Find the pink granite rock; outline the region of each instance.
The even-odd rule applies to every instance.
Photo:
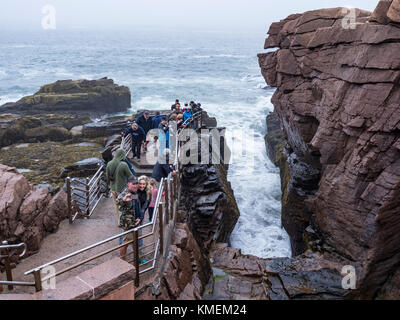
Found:
[[[52,232],[56,230],[61,220],[65,219],[68,215],[67,200],[65,192],[61,191],[52,198],[48,190],[44,188],[39,190],[29,184],[25,177],[14,168],[0,164],[0,240],[6,240],[10,243],[26,242],[27,246],[27,256],[39,250],[41,241],[47,232]],[[12,260],[17,263],[17,255],[13,255]]]
[[[400,22],[400,2],[396,0],[391,2],[381,0],[371,20],[369,11],[356,10],[355,28],[343,28],[343,20],[346,16],[341,8],[317,10],[289,17],[271,26],[265,48],[278,47],[278,51],[259,54],[259,61],[263,76],[268,84],[277,88],[272,100],[283,127],[287,141],[289,180],[285,185],[282,207],[283,223],[291,236],[294,255],[300,254],[308,247],[306,227],[310,226],[319,237],[318,250],[337,254],[350,260],[357,270],[358,284],[357,297],[372,298],[389,275],[395,272],[400,261],[400,234],[397,229],[400,224],[400,151],[398,147],[400,136],[400,88],[398,84],[400,77],[400,27],[394,23]],[[390,25],[385,17],[386,10]]]

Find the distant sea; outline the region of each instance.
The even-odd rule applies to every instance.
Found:
[[[138,109],[150,109],[169,108],[177,97],[183,102],[193,100],[200,103],[210,115],[216,117],[219,126],[224,126],[233,131],[240,129],[246,132],[255,131],[254,144],[243,144],[247,152],[254,151],[254,166],[250,166],[246,159],[235,161],[230,165],[228,178],[232,185],[241,212],[241,216],[231,237],[231,244],[246,254],[253,254],[264,258],[290,256],[290,246],[288,234],[281,228],[280,212],[281,208],[280,200],[281,196],[279,170],[267,159],[264,141],[266,116],[273,108],[270,99],[274,91],[266,85],[258,67],[257,53],[263,52],[265,33],[249,34],[233,32],[148,31],[142,30],[122,32],[66,31],[56,31],[20,32],[0,31],[0,105],[34,93],[42,85],[63,79],[95,79],[107,76],[120,85],[128,85],[132,94],[132,107],[128,114],[134,113]],[[235,139],[240,142],[242,138],[238,135]]]

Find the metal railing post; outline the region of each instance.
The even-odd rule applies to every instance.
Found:
[[[72,224],[73,222],[72,211],[72,207],[71,190],[71,182],[70,177],[67,177],[66,181],[67,193],[67,201],[68,207],[69,223]]]
[[[173,217],[173,208],[174,200],[173,196],[174,197],[172,181],[171,179],[168,179],[168,183],[170,192],[169,207],[170,213],[170,221]]]
[[[140,283],[139,274],[139,255],[138,230],[134,230],[133,232],[134,250],[134,256],[135,274],[135,287],[139,287]]]
[[[38,292],[42,290],[41,272],[41,271],[42,270],[38,269],[34,271],[35,288],[36,292]]]
[[[160,249],[161,254],[163,254],[163,221],[163,217],[162,204],[159,204],[158,207],[159,226],[159,227]]]
[[[12,277],[11,260],[10,262],[9,252],[9,248],[6,248],[2,250],[4,255],[4,262],[6,274],[7,281],[13,281]],[[13,285],[8,285],[8,289],[11,290],[13,290]],[[8,245],[8,241],[3,241],[2,244],[4,245]]]
[[[89,185],[89,178],[87,177],[85,178],[86,184],[86,188],[85,186],[86,192],[86,215],[89,216],[90,212],[90,197],[89,188],[90,190]]]
[[[165,213],[166,225],[168,225],[169,221],[169,196],[168,183],[167,178],[164,182],[165,196]]]
[[[108,198],[110,194],[110,189],[109,184],[110,186],[110,180],[106,177],[106,191],[105,189],[106,195],[105,193],[106,198]],[[105,175],[106,176],[106,173],[102,173]]]
[[[174,182],[172,174],[171,176],[172,178],[170,183],[171,195],[171,202],[172,204],[171,205],[173,211],[173,206],[175,198]]]
[[[99,173],[97,186],[98,190],[97,188],[97,199],[99,199],[101,195],[101,183],[102,173]],[[99,170],[101,166],[99,163],[98,166],[98,170]]]

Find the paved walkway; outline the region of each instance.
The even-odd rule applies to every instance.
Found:
[[[24,272],[59,258],[86,247],[122,232],[118,227],[118,220],[112,198],[103,198],[99,203],[90,219],[76,219],[73,224],[69,224],[68,219],[62,221],[57,232],[49,235],[43,239],[39,252],[22,260],[12,272],[14,281],[26,281],[30,282],[34,281],[33,274],[25,276]],[[96,255],[110,248],[118,246],[118,238],[105,244],[65,260],[54,265],[57,272]],[[140,163],[134,160],[132,162],[138,170],[135,174],[138,176],[142,174],[151,175],[153,166],[156,161],[157,155],[154,144],[150,143],[148,147],[147,153],[142,154]],[[119,257],[119,249],[106,255],[96,259],[63,274],[57,277],[57,281],[62,281],[89,269],[114,257]],[[3,293],[35,293],[34,287],[15,286],[13,291],[9,291],[7,286],[3,286]],[[156,277],[155,271],[141,275],[140,280],[141,281],[139,289],[144,285]],[[145,246],[156,241],[153,235],[144,239],[143,244]],[[129,262],[133,262],[133,255],[129,253],[132,252],[132,246],[129,246],[127,259]],[[151,232],[151,225],[142,230],[142,236]],[[143,250],[143,254],[147,253],[155,249],[155,244]],[[140,267],[140,270],[150,267],[152,263],[149,263]],[[148,215],[146,211],[144,224],[148,223]],[[144,257],[151,260],[152,255]],[[5,274],[2,274],[2,279],[6,279]],[[164,226],[165,229],[164,234],[166,234],[167,226]],[[156,263],[157,270],[160,263]]]
[[[43,239],[39,252],[22,260],[13,271],[13,279],[16,281],[33,281],[33,275],[24,276],[24,272],[48,262],[61,257],[105,239],[108,237],[118,234],[120,230],[117,225],[117,217],[112,200],[103,198],[90,219],[77,219],[73,224],[69,224],[68,219],[62,221],[57,232],[49,235]],[[114,246],[118,246],[118,239],[98,247],[54,265],[57,272],[65,268]],[[116,251],[97,259],[57,277],[57,281],[61,281],[84,271],[115,256],[119,256],[119,252]],[[25,292],[34,293],[34,287],[21,287],[17,286],[12,292],[19,293]],[[5,273],[2,278],[5,279]]]

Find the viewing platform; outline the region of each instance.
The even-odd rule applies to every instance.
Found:
[[[70,217],[60,223],[58,230],[43,239],[39,252],[24,259],[12,269],[8,268],[2,275],[0,300],[17,299],[68,299],[134,299],[135,295],[156,279],[165,260],[175,224],[180,193],[181,165],[177,156],[173,168],[179,173],[174,176],[170,175],[161,181],[154,211],[153,221],[149,221],[147,211],[142,226],[123,232],[119,229],[117,215],[113,201],[108,189],[103,189],[101,181],[104,177],[104,166],[101,166],[94,176],[78,187],[71,185],[71,179],[67,178],[67,188]],[[158,155],[158,147],[151,141],[146,153],[142,153],[141,160],[131,159],[136,176],[145,175],[150,177]],[[120,257],[119,249],[125,245],[129,245],[125,262]],[[128,152],[128,158],[132,157],[129,144],[124,137],[120,145]],[[129,233],[133,234],[133,240],[120,244],[120,237]],[[201,120],[201,112],[188,121],[188,126],[193,126],[193,119]],[[177,155],[183,142],[179,142],[176,136]],[[8,252],[7,246],[2,246],[2,253]],[[142,238],[143,246],[139,249],[138,243]],[[54,278],[55,288],[49,288]],[[111,262],[117,266],[115,274]],[[91,282],[96,283],[101,290],[94,286]],[[106,280],[99,275],[104,273]],[[146,261],[139,260],[139,256]],[[4,255],[6,262],[8,258]]]

